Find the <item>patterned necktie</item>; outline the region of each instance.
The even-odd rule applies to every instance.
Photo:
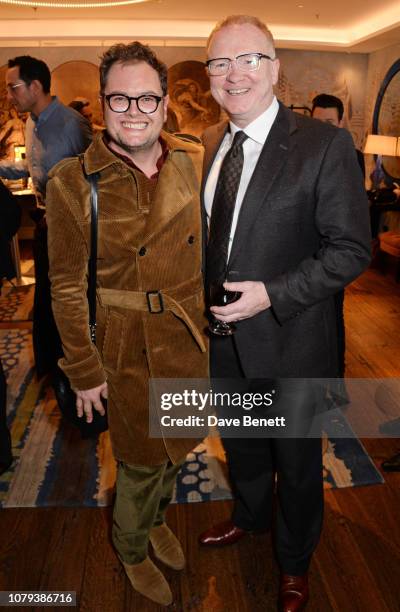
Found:
[[[212,206],[207,254],[207,283],[218,281],[224,281],[226,277],[230,235],[234,210],[242,171],[244,158],[242,145],[248,136],[242,131],[237,131],[234,137],[233,142],[222,163]]]

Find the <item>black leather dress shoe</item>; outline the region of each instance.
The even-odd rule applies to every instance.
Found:
[[[200,534],[199,539],[199,543],[204,546],[223,546],[236,543],[251,532],[242,529],[234,525],[231,519],[217,524]]]
[[[384,471],[389,472],[400,472],[400,453],[398,453],[383,462],[382,462],[381,466]]]

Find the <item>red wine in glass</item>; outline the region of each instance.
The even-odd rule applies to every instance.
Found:
[[[229,291],[224,288],[223,283],[226,281],[217,281],[209,283],[209,293],[208,297],[210,306],[224,306],[238,300],[241,296],[241,292],[233,291]],[[208,328],[211,333],[215,335],[224,336],[232,335],[236,330],[234,323],[229,323],[218,320],[213,315]]]

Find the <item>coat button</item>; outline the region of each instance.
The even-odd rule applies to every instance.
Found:
[[[139,251],[139,256],[141,256],[141,257],[145,255],[147,250],[146,249],[145,247],[141,247]]]
[[[193,244],[195,240],[194,236],[192,235],[190,235],[188,239],[188,243],[191,244]]]

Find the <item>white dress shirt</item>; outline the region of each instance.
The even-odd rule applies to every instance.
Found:
[[[257,163],[262,149],[268,136],[279,109],[279,105],[275,95],[268,109],[260,115],[244,129],[242,131],[249,137],[243,142],[244,163],[237,195],[230,234],[228,256],[229,257],[232,244],[242,203],[252,175]],[[216,155],[207,180],[205,188],[204,196],[208,225],[209,226],[214,196],[222,162],[231,145],[236,132],[242,130],[230,121],[230,131],[227,132]]]

